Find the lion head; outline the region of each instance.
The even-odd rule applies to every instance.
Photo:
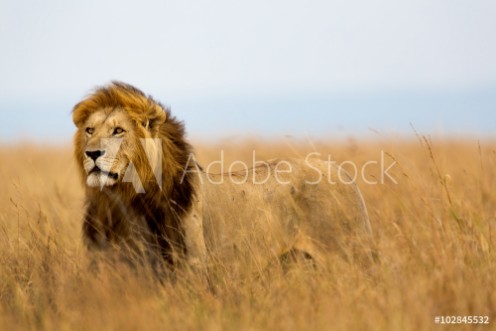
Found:
[[[142,192],[147,185],[154,182],[162,186],[163,182],[163,162],[167,161],[165,172],[178,169],[182,166],[174,163],[175,159],[163,157],[163,151],[172,152],[175,135],[183,135],[182,125],[170,117],[170,111],[151,98],[132,86],[118,82],[113,82],[109,86],[98,88],[84,100],[75,106],[73,112],[73,120],[78,129],[75,138],[75,150],[77,162],[86,185],[91,188],[119,186],[127,182],[132,183],[134,188],[138,192]]]

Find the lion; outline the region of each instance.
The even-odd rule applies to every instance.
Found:
[[[196,160],[192,147],[186,140],[184,125],[172,115],[170,109],[131,85],[114,81],[108,85],[97,88],[73,108],[73,120],[77,128],[74,140],[76,160],[85,190],[85,210],[83,224],[83,237],[88,250],[96,252],[116,251],[132,260],[149,262],[155,266],[163,265],[172,270],[182,265],[194,267],[217,265],[238,270],[247,266],[259,267],[275,259],[293,259],[299,256],[317,261],[324,261],[329,251],[350,258],[367,243],[371,235],[371,227],[363,198],[359,190],[343,169],[315,158],[276,160],[259,163],[254,167],[230,173],[211,174],[203,170]],[[325,179],[330,172],[346,180],[331,183]]]

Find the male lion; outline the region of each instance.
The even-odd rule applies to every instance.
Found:
[[[227,267],[262,266],[275,258],[293,258],[300,256],[322,261],[327,256],[326,252],[337,252],[349,258],[366,243],[371,231],[365,206],[358,188],[354,185],[340,181],[329,183],[326,175],[333,170],[335,178],[350,180],[343,170],[316,159],[272,161],[260,164],[254,168],[227,174],[209,174],[203,171],[195,161],[191,146],[186,142],[183,125],[172,116],[169,110],[136,88],[120,82],[115,82],[99,88],[73,108],[73,120],[78,129],[75,135],[75,156],[86,189],[86,207],[83,228],[85,242],[90,250],[103,251],[116,251],[130,259],[146,260],[155,265],[163,263],[173,268],[185,262],[191,266],[220,265]]]

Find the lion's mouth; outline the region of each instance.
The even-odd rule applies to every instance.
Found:
[[[109,172],[102,170],[97,166],[95,166],[89,173],[89,175],[94,173],[97,174],[101,174],[106,176],[112,179],[116,180],[118,179],[118,175],[117,173]]]

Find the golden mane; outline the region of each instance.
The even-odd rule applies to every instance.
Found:
[[[150,124],[154,123],[161,124],[170,116],[170,111],[157,102],[150,96],[145,95],[143,92],[132,86],[121,82],[113,81],[110,85],[98,88],[85,99],[75,106],[73,112],[73,120],[77,127],[80,127],[91,114],[103,108],[120,108],[125,109],[134,120],[142,120],[145,118],[150,120]]]

